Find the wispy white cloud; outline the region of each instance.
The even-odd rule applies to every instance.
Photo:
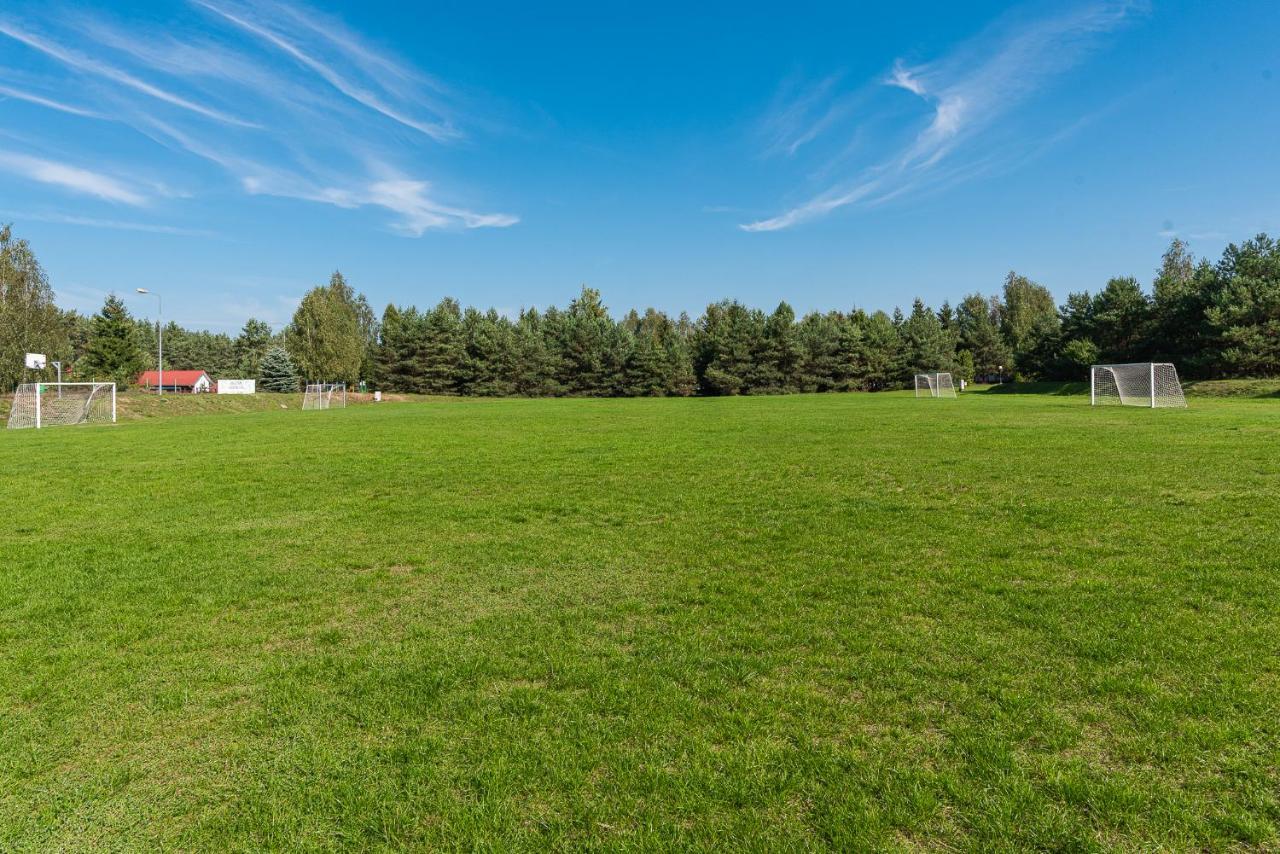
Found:
[[[458,131],[446,124],[422,121],[408,115],[388,103],[375,92],[354,82],[328,65],[315,58],[286,38],[274,32],[266,25],[257,23],[204,0],[193,0],[199,5],[246,31],[266,41],[315,73],[344,95],[385,116],[405,126],[419,131],[434,139],[442,141],[459,137]]]
[[[398,176],[384,168],[384,177],[362,184],[317,184],[302,176],[284,173],[246,163],[253,171],[242,179],[244,187],[250,193],[301,199],[347,208],[374,206],[383,208],[400,216],[392,226],[398,232],[415,237],[433,229],[462,228],[508,227],[519,222],[519,218],[513,215],[498,213],[481,213],[437,202],[431,196],[431,183]]]
[[[854,204],[872,205],[910,192],[931,182],[951,181],[954,175],[940,168],[955,152],[978,137],[1047,84],[1055,76],[1077,65],[1098,44],[1100,37],[1115,30],[1147,6],[1140,0],[1100,0],[1078,8],[1030,21],[1002,20],[965,46],[934,62],[911,66],[899,60],[882,80],[884,85],[906,91],[927,103],[932,111],[925,126],[895,152],[862,169],[860,174],[825,190],[775,216],[740,225],[744,231],[762,232],[786,229]],[[967,164],[959,164],[956,169],[969,169]]]
[[[313,9],[307,9],[281,4],[274,7],[285,21],[317,36],[324,42],[332,46],[374,79],[381,87],[402,97],[421,102],[425,101],[422,86],[442,95],[451,94],[448,86],[417,69],[411,68],[370,46],[358,35],[339,20]],[[437,101],[428,103],[434,111],[442,115],[446,112]]]
[[[14,152],[0,151],[0,170],[42,183],[58,186],[79,193],[96,197],[103,200],[137,206],[147,204],[145,197],[115,178],[72,165]]]
[[[890,76],[885,80],[886,85],[895,86],[917,95],[925,96],[925,89],[923,83],[899,60],[895,64]]]
[[[0,98],[12,98],[45,107],[53,110],[88,118],[103,118],[103,116],[90,110],[71,105],[33,93],[17,89],[0,83]]]
[[[451,197],[444,180],[429,179],[428,144],[446,144],[462,136],[463,98],[435,79],[373,47],[335,18],[284,2],[247,3],[242,0],[189,0],[189,14],[176,13],[163,26],[86,11],[50,13],[37,30],[0,12],[0,37],[11,38],[50,59],[17,76],[0,77],[0,100],[9,94],[40,106],[91,119],[108,119],[121,128],[136,131],[168,150],[169,156],[151,157],[128,182],[92,184],[86,176],[44,171],[67,187],[96,188],[99,198],[136,203],[140,198],[189,198],[228,178],[246,195],[272,195],[351,209],[379,209],[391,213],[390,228],[414,237],[433,229],[507,227],[519,221],[515,215],[480,211]],[[53,142],[60,151],[75,150],[75,138],[41,141],[14,137],[10,148],[42,156]],[[191,156],[217,167],[214,172],[192,167]],[[223,106],[234,104],[234,117]],[[88,99],[84,108],[71,103]]]
[[[867,198],[879,187],[879,182],[874,180],[840,191],[833,191],[814,198],[777,216],[740,225],[741,229],[748,232],[765,232],[783,230],[806,221],[820,217],[835,210]]]
[[[802,146],[817,137],[833,117],[831,94],[840,81],[840,75],[836,74],[827,77],[810,86],[803,86],[793,79],[783,84],[767,114],[761,129],[766,141],[766,153],[794,155]]]
[[[236,178],[242,188],[251,195],[264,195],[315,202],[350,209],[372,206],[382,208],[399,216],[392,226],[399,233],[416,237],[432,229],[506,227],[519,223],[518,216],[502,213],[482,213],[436,201],[431,195],[432,189],[430,182],[408,178],[387,164],[375,160],[365,164],[372,177],[358,180],[326,170],[323,174],[307,173],[275,166],[249,158],[231,155],[213,148],[173,127],[157,121],[150,123],[155,131],[187,151],[214,163]]]
[[[201,105],[149,83],[127,72],[28,32],[0,18],[0,33],[81,72],[92,74],[109,80],[163,102],[224,123],[246,127],[255,127],[254,123],[246,122],[209,107]]]
[[[218,233],[205,229],[196,229],[160,224],[135,222],[105,219],[58,213],[50,213],[5,211],[3,215],[17,220],[45,222],[114,230],[119,230],[192,237],[215,237]]]

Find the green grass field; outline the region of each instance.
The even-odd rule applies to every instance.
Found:
[[[438,848],[1224,849],[1280,846],[1280,404],[1276,400],[1196,399],[1189,410],[1091,409],[1080,396],[972,394],[957,401],[917,401],[904,393],[730,399],[449,401],[144,420],[112,426],[0,432],[0,761],[0,850],[204,850]]]

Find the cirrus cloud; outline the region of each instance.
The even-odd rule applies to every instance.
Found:
[[[882,85],[905,91],[924,102],[930,108],[925,125],[896,150],[777,215],[741,224],[742,231],[765,232],[787,229],[855,204],[874,205],[926,186],[947,183],[972,166],[962,162],[949,171],[941,168],[959,149],[974,141],[1059,75],[1076,66],[1100,45],[1101,39],[1147,8],[1143,0],[1102,0],[1032,20],[1002,19],[969,43],[932,62],[910,65],[899,59],[881,80]],[[803,103],[803,108],[783,117],[791,122],[786,138],[808,142],[831,127],[820,104]],[[828,164],[817,172],[829,173],[836,164]],[[833,103],[844,95],[832,94]]]

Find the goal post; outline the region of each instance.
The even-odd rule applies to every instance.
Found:
[[[116,383],[98,382],[55,383],[26,383],[19,385],[14,394],[7,425],[11,429],[63,426],[87,423],[114,423],[117,419]]]
[[[1175,366],[1170,363],[1129,363],[1092,366],[1090,380],[1091,405],[1124,405],[1151,408],[1185,408],[1187,404]]]
[[[936,398],[953,398],[957,397],[951,373],[947,372],[934,372],[932,373],[917,373],[914,378],[915,398],[925,397]]]
[[[346,408],[346,383],[309,383],[305,386],[302,410],[317,410],[335,408]]]

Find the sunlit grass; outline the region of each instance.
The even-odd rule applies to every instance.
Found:
[[[1280,409],[1275,401],[1196,400],[1188,411],[1093,410],[1078,397],[977,394],[946,402],[893,394],[702,400],[440,401],[303,413],[295,409],[0,434],[0,726],[0,849],[307,849],[401,847],[881,847],[1216,848],[1280,844],[1280,548]]]

